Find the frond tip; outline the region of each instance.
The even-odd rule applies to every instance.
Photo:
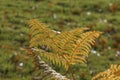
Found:
[[[39,45],[43,45],[42,44],[45,40],[50,39],[55,35],[55,32],[54,32],[50,29],[46,26],[48,25],[43,24],[45,23],[40,22],[36,19],[33,19],[29,21],[30,31],[31,38],[30,43],[30,47],[38,47]],[[51,34],[48,34],[49,33]]]
[[[93,78],[92,80],[120,80],[120,65],[111,65],[111,67],[105,71],[98,74],[94,77]]]

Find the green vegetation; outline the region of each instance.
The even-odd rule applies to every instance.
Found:
[[[103,32],[103,34],[97,42],[94,47],[91,51],[88,60],[87,65],[83,64],[79,64],[74,66],[72,73],[74,74],[76,80],[90,80],[92,76],[96,74],[109,68],[110,64],[120,64],[120,32],[120,8],[120,4],[119,0],[90,0],[92,1],[87,0],[81,1],[83,0],[50,0],[11,0],[0,0],[0,79],[3,80],[29,80],[36,74],[33,70],[34,66],[32,63],[31,59],[22,50],[22,48],[25,48],[29,46],[29,30],[28,23],[27,25],[28,20],[35,18],[49,25],[50,28],[59,31],[63,31],[70,30],[74,29],[78,27],[87,27],[91,29],[92,30],[98,30]],[[56,65],[50,64],[57,71],[63,74],[65,73],[63,69],[55,66]],[[71,77],[71,73],[69,70],[67,75],[66,73],[66,76]],[[23,66],[19,67],[20,66],[23,62]],[[36,71],[36,73],[40,73],[38,72]]]

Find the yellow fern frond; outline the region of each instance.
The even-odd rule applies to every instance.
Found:
[[[111,67],[105,71],[98,74],[94,77],[93,76],[92,80],[120,80],[120,65],[111,65]]]
[[[44,58],[50,61],[54,64],[61,66],[62,65],[61,62],[62,64],[61,59],[58,55],[54,55],[53,53],[45,51],[46,50],[43,50],[35,48],[34,51],[36,51],[40,53],[40,57],[41,55],[43,59]]]
[[[54,63],[58,65],[63,65],[66,69],[67,70],[71,64],[72,65],[73,65],[77,63],[85,63],[86,61],[85,57],[86,58],[87,57],[90,50],[92,44],[93,45],[94,43],[96,38],[98,38],[101,33],[102,32],[96,31],[90,31],[84,32],[89,29],[87,28],[79,28],[69,31],[62,32],[59,34],[56,33],[52,30],[48,28],[45,24],[41,23],[40,23],[36,20],[31,20],[29,23],[31,27],[30,30],[30,31],[32,37],[30,41],[30,47],[36,47],[41,51],[39,51],[41,56],[46,58],[53,62]]]
[[[46,25],[43,23],[42,23],[35,19],[33,19],[29,21],[30,29],[31,40],[30,41],[30,47],[38,47],[38,45],[42,45],[45,40],[53,38],[56,34],[56,33],[52,31],[52,30],[47,27],[47,25]]]
[[[77,41],[71,45],[73,45],[74,46],[68,49],[71,49],[71,52],[69,53],[70,57],[69,55],[69,60],[67,64],[66,64],[68,67],[73,64],[79,63],[83,63],[86,62],[85,57],[88,57],[88,54],[90,50],[92,44],[93,46],[94,43],[96,38],[98,38],[101,33],[102,32],[96,31],[88,31],[90,32],[86,32],[78,35],[81,36],[75,40]]]
[[[75,43],[78,37],[78,35],[79,35],[85,31],[86,30],[88,29],[86,28],[78,28],[70,31],[62,32],[60,32],[62,33],[55,37],[57,38],[54,38],[54,41],[52,41],[56,43],[54,44],[53,42],[53,46],[54,45],[56,45],[56,49],[54,49],[58,51],[54,51],[61,54],[64,53],[69,53],[67,52],[71,49],[68,47],[72,47],[72,44]]]

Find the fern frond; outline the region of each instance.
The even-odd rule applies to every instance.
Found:
[[[58,65],[63,65],[66,69],[67,70],[71,64],[72,65],[73,65],[77,63],[85,63],[86,61],[85,57],[86,58],[87,57],[91,47],[91,45],[93,45],[95,41],[95,39],[97,39],[101,33],[102,32],[96,31],[90,31],[86,32],[84,31],[89,29],[87,28],[79,28],[69,31],[62,32],[59,34],[56,33],[52,30],[46,27],[48,26],[44,25],[46,24],[40,23],[36,20],[31,20],[29,23],[31,27],[30,30],[30,32],[32,36],[30,43],[30,47],[37,47],[40,51],[41,58],[42,57],[44,57],[48,59],[54,63]],[[41,47],[38,47],[39,46]]]
[[[59,73],[58,73],[47,64],[42,60],[40,56],[39,56],[35,53],[33,52],[36,51],[34,52],[38,51],[40,50],[33,48],[29,49],[25,48],[27,49],[23,48],[21,49],[24,50],[26,52],[32,57],[34,65],[35,65],[35,70],[36,70],[40,73],[36,75],[38,76],[33,77],[32,80],[49,80],[47,79],[52,80],[71,80],[67,78]]]
[[[34,48],[34,52],[35,51],[40,53],[40,56],[43,56],[41,57],[48,60],[54,64],[58,65],[59,66],[65,66],[66,63],[65,62],[59,55],[54,55],[56,54],[49,52],[44,51],[46,50],[42,50],[40,49]]]
[[[86,28],[78,28],[70,31],[60,32],[62,33],[57,36],[56,35],[56,39],[55,37],[53,42],[56,42],[52,44],[54,45],[52,46],[56,46],[54,48],[55,50],[54,49],[55,52],[60,54],[67,53],[69,53],[67,52],[71,49],[69,47],[73,46],[71,44],[75,43],[76,39],[77,41],[78,35],[79,35],[85,31],[86,30],[88,29]],[[55,51],[56,49],[58,51]],[[68,44],[69,44],[69,45],[68,46]]]
[[[96,31],[88,31],[90,32],[86,32],[78,35],[79,36],[76,40],[75,43],[71,44],[72,47],[68,48],[71,50],[69,54],[69,58],[68,56],[69,60],[68,63],[66,64],[69,68],[69,66],[77,63],[85,63],[86,62],[85,57],[88,57],[88,54],[90,50],[92,44],[93,46],[94,43],[96,38],[98,38],[101,33],[102,32]]]
[[[111,67],[105,71],[98,74],[91,79],[93,80],[120,80],[120,65],[111,65]]]
[[[43,23],[42,23],[35,19],[29,21],[30,29],[31,40],[30,41],[30,47],[38,47],[38,45],[42,45],[45,40],[53,38],[56,34],[56,33],[52,31],[52,30],[47,27],[47,25],[46,25]]]

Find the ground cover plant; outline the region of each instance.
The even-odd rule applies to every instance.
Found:
[[[22,51],[22,48],[28,47],[29,43],[29,28],[27,22],[29,20],[35,18],[39,19],[40,21],[48,24],[50,28],[56,31],[65,31],[70,30],[81,27],[87,27],[91,29],[89,30],[96,30],[101,31],[104,33],[102,35],[95,45],[91,50],[90,55],[89,55],[87,64],[81,64],[75,65],[73,70],[72,73],[76,80],[90,80],[94,75],[107,69],[108,69],[111,64],[119,64],[120,56],[120,44],[119,46],[120,40],[120,28],[119,26],[120,22],[119,18],[120,10],[119,4],[120,4],[119,0],[94,0],[90,1],[86,0],[85,1],[77,0],[73,1],[55,0],[48,1],[50,0],[16,0],[10,1],[12,0],[0,0],[0,53],[0,79],[5,80],[27,80],[31,79],[31,74],[34,75],[30,69],[34,67],[31,60],[28,56],[24,54],[24,51]],[[56,67],[52,64],[51,64],[54,69],[63,74],[64,74],[63,69],[59,69],[59,67]],[[71,72],[67,72],[69,73],[65,75],[71,78]]]

